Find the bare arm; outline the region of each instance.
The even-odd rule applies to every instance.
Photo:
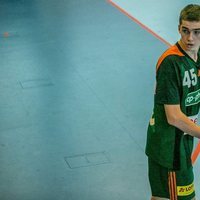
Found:
[[[199,126],[193,122],[181,111],[180,106],[181,105],[164,105],[166,115],[168,123],[173,126],[174,126],[178,128],[184,132],[189,134],[190,135],[195,137],[200,138],[200,126]]]

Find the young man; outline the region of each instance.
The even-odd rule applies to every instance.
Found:
[[[178,28],[181,38],[176,44],[168,49],[158,60],[156,74],[156,87],[154,99],[154,111],[149,123],[148,129],[146,149],[146,153],[148,157],[149,174],[149,178],[152,194],[152,200],[194,200],[195,196],[193,170],[191,161],[191,157],[193,146],[193,137],[200,138],[200,126],[196,125],[200,104],[200,5],[194,5],[190,4],[181,11],[179,21],[179,26]]]

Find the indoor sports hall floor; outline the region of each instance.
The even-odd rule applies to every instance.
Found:
[[[178,39],[177,29],[178,17],[180,9],[189,3],[199,3],[199,0],[193,1],[179,0],[175,1],[139,0],[115,0],[111,1],[99,0],[0,0],[0,89],[1,93],[0,104],[0,200],[150,200],[150,190],[147,178],[147,159],[144,153],[147,124],[152,111],[155,76],[155,64],[160,54]],[[200,158],[194,164],[197,199],[200,199]]]

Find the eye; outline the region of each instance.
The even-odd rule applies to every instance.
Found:
[[[186,34],[186,35],[190,34],[189,30],[186,29],[182,29],[182,33]]]
[[[195,36],[199,36],[200,34],[200,30],[194,30],[194,34]]]

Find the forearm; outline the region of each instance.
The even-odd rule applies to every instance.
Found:
[[[173,105],[173,110],[172,112],[172,107],[169,105],[165,105],[165,110],[167,119],[169,124],[178,128],[184,132],[190,135],[195,137],[200,138],[200,126],[199,126],[193,122],[183,113],[182,114],[181,110],[177,107],[176,106],[174,111],[174,107]]]
[[[186,116],[183,113],[182,116],[181,116],[176,120],[174,120],[174,123],[170,124],[178,128],[184,132],[190,135],[195,137],[200,138],[200,126],[199,126],[193,122]]]

